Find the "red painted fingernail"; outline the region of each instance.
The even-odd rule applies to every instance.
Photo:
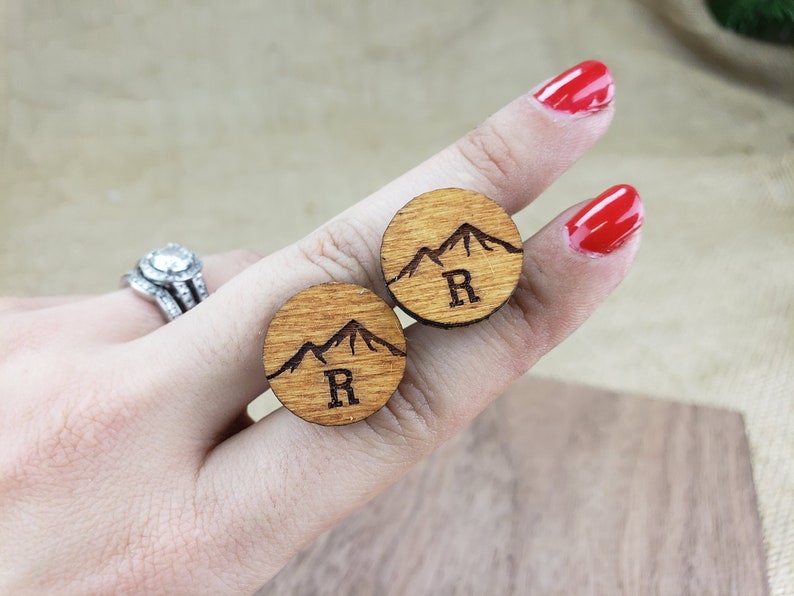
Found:
[[[556,111],[571,114],[589,113],[597,111],[608,105],[614,97],[614,82],[610,72],[606,65],[596,60],[590,60],[581,63],[563,72],[534,93],[534,97],[542,104]]]
[[[574,250],[593,256],[600,256],[611,252],[625,242],[642,225],[644,212],[640,196],[632,186],[623,184],[611,187],[591,201],[565,224],[569,244]]]

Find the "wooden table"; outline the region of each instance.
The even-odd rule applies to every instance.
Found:
[[[763,547],[743,418],[736,413],[528,378],[513,387],[464,431],[392,487],[300,554],[258,594],[355,595],[502,594],[759,595],[768,594]]]

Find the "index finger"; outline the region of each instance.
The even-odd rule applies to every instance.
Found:
[[[245,405],[268,387],[260,363],[265,330],[280,305],[297,292],[312,285],[330,281],[356,283],[386,296],[380,269],[379,249],[383,232],[396,211],[416,195],[439,187],[460,187],[481,192],[496,201],[511,214],[526,206],[597,141],[611,122],[612,77],[602,63],[591,61],[575,66],[533,92],[515,100],[458,141],[327,223],[303,240],[268,257],[236,277],[197,308],[139,342],[139,348],[152,357],[169,363],[165,379],[152,379],[155,384],[178,379],[185,395],[193,397],[170,403],[169,407],[178,408],[187,426],[200,435],[217,430],[236,418]]]

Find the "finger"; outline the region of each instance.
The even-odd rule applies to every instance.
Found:
[[[120,292],[98,298],[97,311],[105,314],[107,319],[116,319],[121,316],[126,322],[124,326],[114,328],[109,325],[105,327],[112,331],[103,338],[112,342],[127,342],[147,334],[163,326],[166,322],[158,306],[138,295],[127,287]],[[247,249],[238,249],[223,253],[211,255],[202,258],[203,266],[201,272],[210,295],[219,289],[230,280],[263,258],[261,254]],[[205,301],[198,304],[193,308],[204,308]]]
[[[204,265],[202,273],[209,291],[214,292],[240,273],[261,260],[265,256],[261,253],[248,249],[237,249],[226,253],[211,255],[202,259]]]
[[[466,328],[442,330],[414,324],[406,333],[410,349],[405,377],[385,408],[366,419],[365,423],[341,427],[315,427],[282,410],[220,444],[205,462],[201,475],[210,486],[204,498],[231,504],[218,525],[229,538],[217,544],[221,552],[232,548],[243,569],[253,570],[242,580],[256,586],[273,574],[308,541],[363,504],[472,419],[512,382],[585,320],[627,273],[639,244],[636,234],[619,249],[597,259],[572,250],[561,231],[576,209],[567,211],[524,244],[526,258],[519,288],[510,303],[485,322]],[[641,202],[635,201],[633,230],[641,223]],[[263,536],[268,536],[268,552],[263,552]],[[248,536],[248,543],[239,544],[239,536]]]
[[[602,64],[601,79],[592,94],[604,100],[586,117],[577,117],[546,107],[529,94],[515,100],[456,143],[344,213],[302,241],[268,257],[222,288],[202,310],[196,309],[136,346],[146,354],[172,362],[163,378],[150,377],[154,391],[162,390],[162,383],[173,384],[176,377],[192,398],[172,403],[180,420],[193,419],[193,430],[204,436],[218,424],[225,425],[267,387],[260,360],[265,329],[278,307],[292,295],[308,286],[332,280],[358,283],[385,295],[380,269],[379,252],[381,236],[393,214],[411,198],[427,190],[453,185],[485,193],[512,213],[524,207],[594,144],[610,124],[612,79]]]
[[[66,299],[59,303],[54,301],[53,306],[65,306],[60,311],[51,313],[54,318],[67,318],[71,327],[79,337],[88,343],[98,345],[113,343],[124,343],[141,337],[163,326],[166,322],[158,306],[138,295],[129,288],[124,288],[112,292],[96,296],[86,297],[82,300],[72,300]],[[262,254],[246,249],[238,249],[226,253],[210,255],[203,259],[202,273],[210,295],[234,277],[261,259]],[[194,308],[204,308],[203,301]]]

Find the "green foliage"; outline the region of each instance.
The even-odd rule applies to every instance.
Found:
[[[709,6],[716,19],[724,26],[745,35],[768,41],[794,45],[794,0],[709,0]]]

